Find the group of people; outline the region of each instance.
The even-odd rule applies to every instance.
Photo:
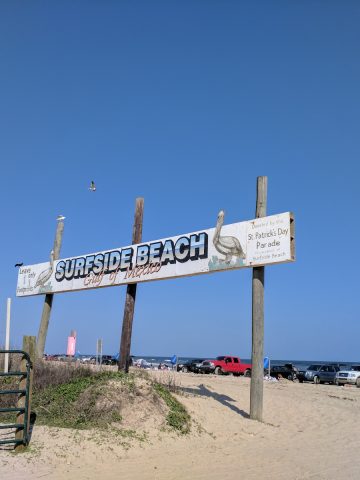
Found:
[[[164,363],[159,363],[158,366],[158,370],[171,370],[171,367],[168,365]]]

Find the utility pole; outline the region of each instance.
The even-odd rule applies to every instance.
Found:
[[[53,298],[54,294],[46,294],[45,297],[41,320],[39,329],[38,333],[36,350],[37,358],[42,358],[44,353],[47,334],[50,317],[52,306]],[[54,260],[57,260],[59,258],[62,241],[64,226],[63,218],[61,216],[57,224],[56,234],[53,248],[54,254]]]
[[[264,370],[263,363],[264,341],[264,266],[253,267],[252,286],[252,365],[250,395],[250,418],[254,420],[262,421],[263,417],[263,382]],[[266,216],[267,198],[267,176],[261,176],[257,178],[256,218],[258,218]]]
[[[136,295],[137,285],[135,282],[127,285],[126,299],[125,304],[122,329],[122,333],[120,345],[120,352],[118,366],[118,370],[121,370],[127,373],[129,370],[130,356],[132,329],[134,312]],[[136,199],[135,213],[132,238],[132,244],[136,244],[141,243],[142,235],[144,199],[140,197]]]

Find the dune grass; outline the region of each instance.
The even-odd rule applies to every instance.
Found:
[[[39,388],[34,390],[32,407],[38,414],[38,423],[53,426],[82,429],[95,427],[104,428],[113,422],[121,421],[121,415],[119,412],[119,399],[115,398],[113,402],[103,407],[98,407],[107,384],[111,380],[118,382],[126,386],[127,391],[132,391],[135,385],[133,376],[118,372],[97,372],[83,377],[79,376],[60,384],[46,386],[45,388]]]
[[[167,423],[171,428],[182,434],[186,434],[190,432],[190,416],[183,405],[174,397],[166,386],[156,382],[152,385],[156,393],[164,400],[166,404],[169,408],[169,412],[166,417]]]
[[[35,365],[32,401],[32,411],[36,413],[36,423],[47,426],[80,429],[88,429],[92,428],[103,429],[110,427],[115,422],[121,426],[123,406],[131,404],[136,396],[141,396],[145,399],[150,397],[152,402],[164,402],[168,408],[166,415],[164,419],[169,427],[180,434],[187,434],[190,430],[190,417],[185,408],[171,393],[171,386],[151,379],[147,372],[142,371],[127,374],[116,371],[97,371],[85,366],[78,366],[40,362]],[[16,388],[16,378],[3,378],[0,384],[0,388]],[[7,399],[5,406],[14,406],[16,402],[16,396]],[[149,387],[148,393],[144,393],[139,384],[145,381]],[[9,424],[11,419],[7,416],[0,419]],[[0,399],[0,403],[4,402],[6,396],[2,395]],[[160,408],[157,415],[162,415]]]

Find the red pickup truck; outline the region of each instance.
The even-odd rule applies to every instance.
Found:
[[[250,364],[243,363],[239,357],[229,356],[219,356],[214,360],[208,360],[212,365],[214,369],[214,373],[218,375],[225,374],[229,374],[231,373],[236,376],[242,375],[250,377],[251,373],[252,365]]]

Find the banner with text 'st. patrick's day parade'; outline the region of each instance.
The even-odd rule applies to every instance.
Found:
[[[20,267],[16,296],[24,296],[82,290],[88,289],[195,275],[199,274],[279,263],[295,261],[294,232],[294,216],[289,212],[238,223],[224,225],[224,212],[220,211],[214,228],[110,250],[57,260],[50,253],[50,262]]]

